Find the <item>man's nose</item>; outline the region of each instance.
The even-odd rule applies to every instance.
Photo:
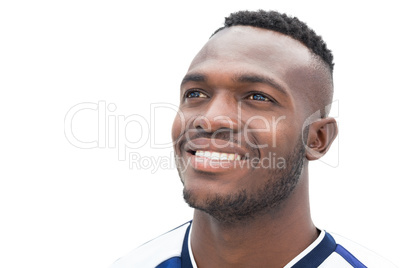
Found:
[[[239,104],[236,99],[232,96],[226,96],[214,96],[205,108],[202,114],[198,115],[198,117],[194,120],[193,124],[195,128],[202,128],[204,131],[213,133],[214,132],[223,129],[225,129],[237,132],[239,126],[240,110]]]

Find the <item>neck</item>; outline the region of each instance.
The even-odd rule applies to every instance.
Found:
[[[247,220],[229,224],[220,222],[208,214],[199,210],[195,210],[191,238],[191,243],[193,254],[199,268],[210,267],[283,267],[312,243],[318,236],[318,232],[311,219],[308,195],[308,188],[307,169],[304,177],[302,174],[299,184],[289,198],[281,204],[280,208],[257,216]]]

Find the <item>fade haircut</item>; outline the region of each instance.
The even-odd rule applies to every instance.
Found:
[[[221,30],[229,27],[238,25],[245,26],[251,26],[279,32],[301,42],[312,52],[321,58],[327,65],[332,75],[334,65],[332,52],[327,47],[321,36],[318,35],[303,22],[301,22],[298,18],[289,16],[275,11],[269,11],[259,10],[257,11],[241,11],[229,14],[231,15],[225,18],[224,26],[215,31],[211,37]]]

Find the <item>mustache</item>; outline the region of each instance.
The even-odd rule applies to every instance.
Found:
[[[200,138],[204,138],[212,140],[221,140],[239,145],[241,144],[239,137],[239,133],[235,133],[233,130],[227,129],[220,129],[216,131],[212,132],[208,132],[202,129],[187,129],[178,137],[176,141],[179,148],[183,148],[181,147],[187,142]]]
[[[239,134],[234,132],[233,130],[227,129],[220,129],[214,132],[207,132],[201,129],[191,129],[184,132],[183,135],[186,140],[192,140],[200,138],[215,139],[217,139],[238,144],[240,143],[238,138]]]

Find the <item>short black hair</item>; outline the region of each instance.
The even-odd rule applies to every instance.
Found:
[[[322,59],[328,66],[332,74],[334,65],[332,52],[327,47],[321,36],[317,35],[314,30],[308,27],[306,23],[302,22],[296,17],[291,17],[283,13],[284,14],[274,11],[269,11],[259,10],[257,11],[241,11],[229,14],[231,15],[225,18],[224,26],[215,31],[211,37],[221,30],[229,27],[238,25],[247,26],[251,26],[279,32],[301,42],[311,51]]]

